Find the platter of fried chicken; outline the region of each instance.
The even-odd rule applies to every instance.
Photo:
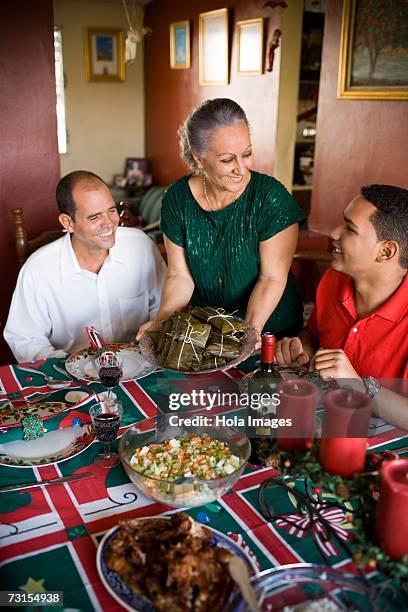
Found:
[[[207,612],[211,610],[223,610],[234,585],[228,570],[228,563],[234,555],[241,557],[247,565],[249,574],[253,574],[256,569],[253,560],[231,539],[222,533],[196,522],[185,513],[178,512],[168,517],[146,518],[122,521],[105,535],[98,548],[97,557],[97,568],[104,586],[117,601],[127,610],[142,612],[188,612]]]

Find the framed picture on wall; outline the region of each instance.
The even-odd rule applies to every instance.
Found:
[[[394,0],[388,3],[385,11],[384,2],[368,0],[344,0],[339,68],[338,98],[370,99],[408,99],[408,3],[404,0]]]
[[[87,81],[102,82],[117,82],[125,80],[124,47],[124,31],[117,29],[108,29],[86,28],[85,33],[84,47],[85,49],[85,68]]]
[[[228,10],[225,8],[207,12],[199,14],[199,81],[200,85],[215,85],[228,84],[229,70],[228,43]]]
[[[170,67],[173,69],[183,69],[190,68],[190,23],[187,19],[187,21],[174,22],[170,24]]]
[[[238,72],[246,74],[261,74],[263,70],[263,18],[258,18],[242,21],[238,21],[236,25],[238,54]]]

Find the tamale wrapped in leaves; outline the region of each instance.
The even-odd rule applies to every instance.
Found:
[[[210,335],[205,351],[205,356],[210,355],[232,359],[238,357],[240,353],[241,347],[240,341],[235,338],[235,337],[228,334],[223,334],[217,331],[213,331]]]
[[[165,367],[186,371],[196,371],[200,370],[203,354],[203,346],[197,345],[197,341],[192,339],[192,334],[195,327],[211,327],[200,323],[192,325],[188,322],[182,319],[178,319],[169,351],[164,362]],[[210,330],[203,330],[207,338],[209,334]]]
[[[185,312],[179,311],[181,312],[177,312],[172,316],[177,316],[180,320],[191,323],[191,324],[203,322],[201,320],[195,317],[192,313],[193,312]]]
[[[204,349],[207,343],[211,330],[211,325],[209,325],[192,316],[191,313],[176,313],[172,318],[173,322],[176,318],[176,327],[172,326],[170,331],[168,333],[177,340],[181,341],[185,339],[187,343],[191,343],[201,349]]]
[[[188,323],[186,330],[178,339],[184,339],[184,335],[186,335],[187,342],[190,342],[194,346],[198,347],[202,350],[205,348],[211,332],[211,326],[202,322],[198,321],[197,323]],[[175,334],[180,335],[179,330]]]
[[[166,339],[166,335],[170,330],[172,326],[172,323],[173,319],[171,318],[164,322],[162,329],[160,330],[160,334],[161,334],[159,342],[157,346],[157,349],[158,353],[161,353]]]
[[[179,342],[174,340],[171,346],[167,356],[163,364],[165,367],[176,370],[187,371],[200,371],[203,355],[203,351],[189,344]]]
[[[204,354],[201,365],[201,371],[208,370],[217,369],[227,364],[229,360],[225,358],[212,355]]]
[[[188,312],[177,312],[169,319],[163,323],[161,332],[152,331],[147,333],[151,339],[157,360],[163,367],[180,371],[193,372],[212,370],[221,368],[241,355],[249,325],[229,314],[222,308],[204,307],[206,308],[196,308]]]
[[[170,319],[168,319],[165,323],[162,334],[163,338],[163,342],[160,354],[159,363],[164,364],[172,343],[174,334],[176,330],[179,323],[179,315],[175,315]],[[166,327],[166,323],[170,324]]]
[[[205,307],[197,307],[192,310],[192,314],[197,317],[197,318],[210,324],[224,334],[230,334],[242,336],[248,326],[246,322],[237,320],[232,314],[227,314],[223,308]]]

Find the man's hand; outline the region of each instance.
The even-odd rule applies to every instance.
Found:
[[[320,349],[314,354],[309,370],[318,372],[322,378],[329,378],[360,379],[360,377],[354,369],[344,351],[340,349]]]
[[[136,335],[136,340],[140,340],[140,339],[144,334],[147,330],[154,331],[160,329],[163,323],[163,321],[159,320],[151,320],[141,325]]]
[[[280,366],[303,366],[309,363],[309,355],[304,351],[301,339],[297,337],[290,338],[286,337],[276,343],[275,352],[275,358]]]

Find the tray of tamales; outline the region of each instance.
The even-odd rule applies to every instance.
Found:
[[[146,332],[140,340],[140,349],[145,358],[159,367],[184,373],[195,374],[231,369],[250,356],[254,349],[257,339],[257,333],[254,327],[232,314],[227,313],[223,308],[207,307],[197,307],[185,312],[177,312],[170,318],[163,322],[160,329]]]

